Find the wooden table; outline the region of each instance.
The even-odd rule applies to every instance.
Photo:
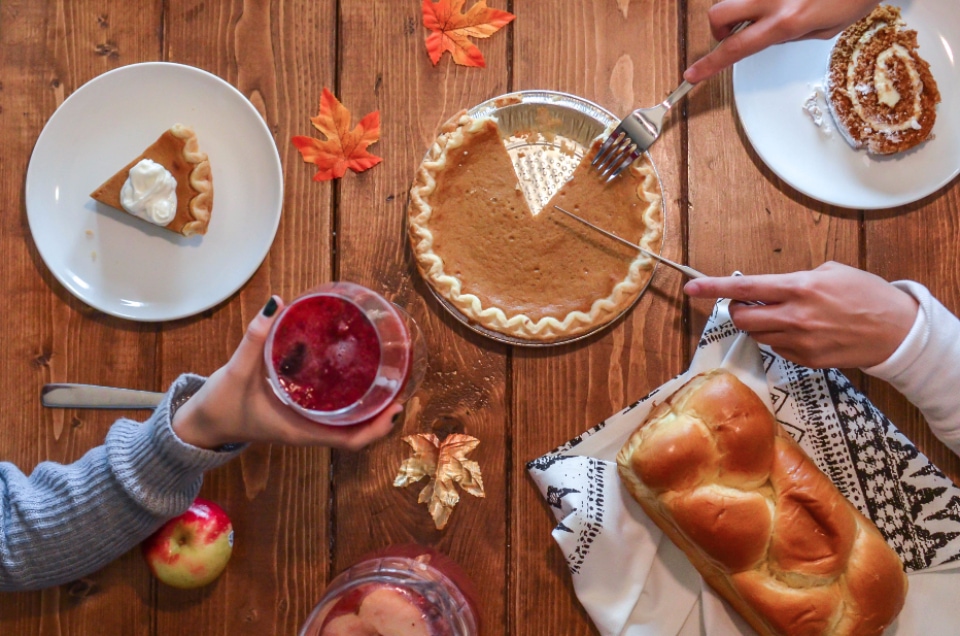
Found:
[[[261,446],[207,477],[202,493],[227,507],[237,529],[237,546],[228,570],[216,584],[197,592],[178,591],[156,584],[136,551],[80,581],[42,592],[0,595],[0,633],[12,634],[294,634],[331,577],[371,549],[412,540],[435,546],[461,563],[480,588],[485,634],[595,634],[575,597],[562,556],[550,537],[553,519],[526,473],[525,463],[574,436],[684,369],[711,305],[685,299],[678,274],[660,267],[650,288],[625,320],[586,342],[543,351],[497,345],[465,329],[435,302],[416,273],[404,237],[404,217],[411,176],[441,123],[460,109],[512,90],[543,88],[579,94],[619,114],[659,101],[677,83],[683,69],[712,45],[704,13],[711,0],[495,0],[490,4],[516,13],[516,21],[480,45],[487,68],[456,67],[447,56],[434,68],[426,55],[418,0],[152,0],[5,0],[0,7],[0,192],[7,206],[0,222],[3,259],[0,382],[5,433],[0,439],[0,456],[29,472],[41,460],[69,462],[101,443],[115,412],[43,410],[37,396],[46,382],[74,381],[162,390],[182,371],[211,372],[225,361],[271,292],[288,298],[321,281],[344,278],[372,287],[412,311],[430,342],[429,376],[394,433],[360,454]],[[274,135],[283,165],[286,207],[269,257],[245,287],[224,303],[195,317],[165,324],[140,324],[108,317],[84,305],[57,283],[39,256],[26,222],[24,178],[34,142],[52,112],[79,86],[111,68],[151,60],[169,60],[204,68],[233,84],[256,106]],[[831,259],[865,268],[889,279],[922,280],[952,311],[960,311],[960,186],[957,182],[913,205],[877,213],[830,207],[796,193],[771,173],[748,145],[734,111],[729,73],[695,90],[652,151],[666,193],[666,255],[708,272],[783,272],[811,268]],[[400,437],[420,431],[464,432],[479,438],[486,499],[464,496],[445,532],[436,531],[414,488],[394,489],[390,482],[408,449]],[[358,116],[379,108],[384,135],[373,151],[385,159],[380,167],[330,183],[316,183],[289,138],[313,132],[308,122],[326,85]],[[960,461],[930,435],[917,411],[885,384],[853,374],[872,399],[950,476],[960,476]]]

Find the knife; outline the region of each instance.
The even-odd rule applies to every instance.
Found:
[[[643,254],[679,271],[690,278],[700,278],[708,276],[688,266],[680,264],[661,256],[616,235],[554,204],[554,208],[575,220],[606,236],[638,251]],[[758,306],[765,306],[765,302],[757,301],[741,300],[743,301],[736,301],[747,305]],[[738,272],[733,275],[740,275]]]
[[[680,264],[661,256],[595,225],[592,223],[554,204],[554,206],[557,210],[602,234],[638,251],[643,254],[679,271],[690,278],[699,278],[706,277],[706,275],[690,267]]]
[[[41,402],[45,407],[58,408],[142,409],[152,409],[158,406],[165,394],[163,393],[85,384],[60,383],[58,384],[45,384],[41,391]]]

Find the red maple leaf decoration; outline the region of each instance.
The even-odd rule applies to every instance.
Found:
[[[482,53],[468,38],[487,38],[514,19],[514,15],[508,12],[487,7],[486,0],[478,0],[466,14],[461,13],[465,0],[423,0],[422,11],[424,25],[429,31],[426,40],[426,46],[431,60],[435,66],[445,51],[449,51],[452,55],[455,63],[466,66],[485,67],[485,63]]]
[[[321,96],[318,116],[311,118],[312,125],[326,138],[322,140],[305,136],[293,136],[292,141],[302,155],[304,161],[315,164],[319,169],[313,177],[313,181],[326,181],[342,177],[348,168],[356,172],[364,171],[380,163],[383,159],[369,153],[366,147],[378,141],[380,133],[379,111],[374,111],[362,118],[354,128],[350,130],[351,113],[336,98],[328,89],[324,88]]]

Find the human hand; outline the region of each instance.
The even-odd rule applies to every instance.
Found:
[[[683,75],[690,83],[697,83],[714,75],[736,62],[775,44],[803,39],[829,39],[867,14],[878,4],[877,0],[722,0],[707,11],[713,37],[721,43],[711,52],[690,66]],[[745,21],[752,22],[747,28],[727,38],[734,26]]]
[[[352,426],[326,426],[306,419],[284,404],[275,396],[266,379],[263,354],[266,337],[278,311],[283,303],[275,296],[251,322],[240,344],[228,362],[210,376],[201,389],[176,411],[172,424],[174,431],[185,442],[199,447],[213,449],[228,443],[249,442],[268,442],[292,445],[323,445],[355,451],[384,436],[391,430],[394,416],[402,410],[402,406],[395,403],[370,422]]]
[[[904,340],[916,319],[918,304],[914,298],[876,275],[834,262],[827,262],[814,270],[775,275],[739,276],[694,279],[685,284],[684,292],[693,297],[759,301],[765,305],[730,304],[730,314],[735,326],[748,333],[758,342],[768,345],[781,356],[798,364],[813,368],[839,367],[843,368],[870,367],[886,360]]]

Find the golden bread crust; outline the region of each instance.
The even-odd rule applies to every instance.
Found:
[[[757,395],[731,373],[718,369],[696,376],[653,410],[617,455],[618,471],[626,488],[665,535],[681,548],[703,577],[760,635],[848,635],[879,634],[897,617],[906,596],[907,581],[902,564],[871,521],[856,510],[781,427]]]

